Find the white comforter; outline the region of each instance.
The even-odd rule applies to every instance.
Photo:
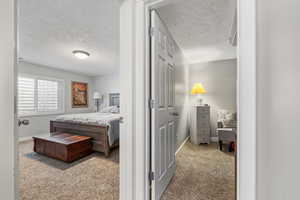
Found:
[[[110,127],[108,129],[109,145],[112,145],[118,138],[119,140],[119,122],[121,118],[121,114],[103,113],[98,112],[96,113],[87,113],[71,114],[61,115],[57,117],[56,116],[56,121],[60,121],[76,123],[81,124],[86,124],[97,125],[106,126]]]

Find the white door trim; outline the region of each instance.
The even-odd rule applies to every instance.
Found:
[[[120,200],[149,200],[149,182],[148,178],[149,166],[149,111],[148,107],[149,91],[149,67],[147,51],[149,48],[147,23],[149,20],[148,10],[174,1],[175,0],[124,0],[121,6],[120,21],[121,25],[120,48],[121,78],[121,112],[124,116],[124,123],[121,127],[122,136],[120,142],[121,149],[120,162]],[[237,200],[255,200],[256,196],[256,2],[247,0],[238,0],[238,33],[239,37],[238,42],[238,86],[239,135],[238,138],[238,171]]]
[[[17,14],[16,3],[17,0],[2,0],[0,3],[0,30],[1,34],[0,43],[0,66],[1,70],[0,77],[0,89],[1,87],[0,102],[1,107],[0,120],[1,131],[0,138],[0,158],[1,156],[0,164],[1,168],[0,169],[0,189],[1,199],[12,200],[18,199],[17,169],[18,165],[17,136],[15,133],[15,115],[14,110],[15,92],[14,87],[15,83],[16,49],[16,18]]]

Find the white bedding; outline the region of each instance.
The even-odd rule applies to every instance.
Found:
[[[108,129],[109,145],[112,145],[118,138],[119,140],[119,133],[120,131],[119,126],[119,122],[121,118],[121,114],[105,113],[98,112],[96,113],[87,113],[71,114],[61,115],[57,117],[56,116],[56,121],[70,122],[75,123],[82,124],[86,124],[97,125],[106,126],[110,127]]]

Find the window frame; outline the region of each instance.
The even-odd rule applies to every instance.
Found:
[[[18,98],[18,92],[17,95],[17,106],[16,104],[17,112],[17,116],[21,118],[24,117],[44,116],[51,115],[64,114],[65,112],[65,80],[52,77],[50,77],[38,75],[23,73],[19,73],[17,76],[17,82],[19,77],[30,78],[34,79],[35,84],[34,93],[34,106],[36,110],[37,108],[37,102],[36,102],[38,97],[37,90],[37,84],[38,80],[53,81],[58,82],[58,96],[62,98],[60,98],[58,99],[59,109],[56,111],[50,112],[52,111],[46,112],[37,112],[37,111],[30,113],[26,114],[19,113],[18,108],[19,101]],[[18,90],[18,81],[17,83],[17,92]],[[59,91],[59,88],[61,88],[61,91]]]

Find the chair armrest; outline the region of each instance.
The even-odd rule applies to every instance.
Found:
[[[236,141],[236,130],[231,128],[220,128],[222,129],[218,129],[218,134],[219,140],[226,141]]]

